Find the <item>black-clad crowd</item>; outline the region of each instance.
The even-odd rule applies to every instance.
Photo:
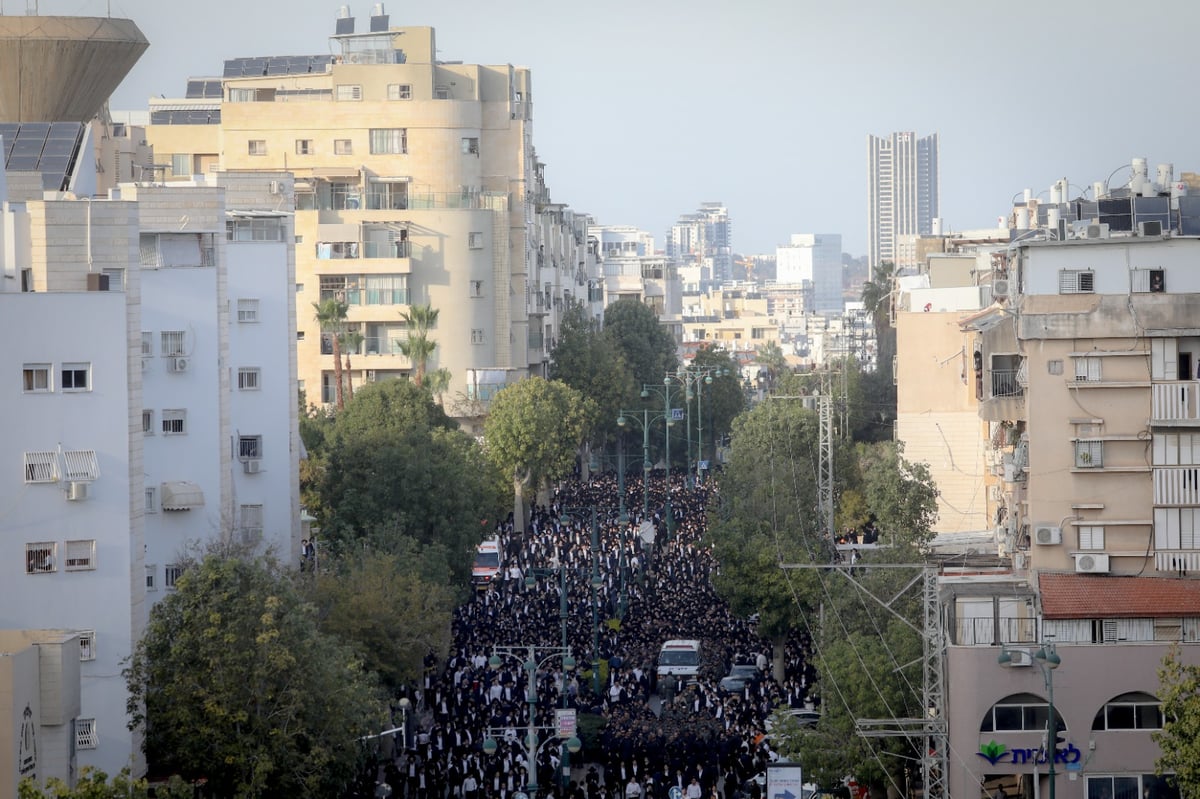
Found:
[[[452,649],[444,662],[429,654],[422,683],[404,691],[418,722],[416,734],[386,767],[378,794],[415,799],[510,799],[532,781],[541,795],[575,799],[667,799],[675,785],[684,799],[728,799],[758,790],[754,780],[772,756],[763,721],[777,706],[805,707],[814,673],[806,658],[807,640],[798,634],[788,640],[781,658],[782,683],[773,678],[771,644],[756,635],[754,622],[734,616],[713,589],[711,578],[720,569],[709,548],[702,546],[710,492],[707,486],[686,487],[683,475],[672,475],[670,520],[663,501],[667,480],[660,472],[652,475],[646,512],[640,475],[631,474],[626,486],[626,523],[622,525],[617,476],[611,473],[564,482],[548,506],[535,507],[525,533],[514,532],[511,518],[496,527],[502,555],[499,574],[454,614]],[[557,708],[575,708],[582,727],[590,713],[603,718],[602,731],[574,760],[565,787],[559,741],[548,728],[537,733],[540,746],[532,764],[527,761],[528,673],[523,666],[530,646],[535,647],[536,727],[554,728]],[[667,677],[657,685],[656,662],[660,646],[668,639],[699,639],[704,653],[699,678],[688,685]],[[757,664],[754,678],[737,691],[723,690],[719,681],[733,663]],[[578,667],[565,670],[562,656],[564,583],[566,641]],[[487,737],[498,743],[493,754],[482,745]],[[502,647],[499,669],[488,661]],[[398,702],[393,720],[402,721]]]

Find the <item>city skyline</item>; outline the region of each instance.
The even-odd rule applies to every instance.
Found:
[[[1188,121],[1154,125],[1154,114],[1182,104],[1183,70],[1164,70],[1151,82],[1135,70],[1103,70],[1127,35],[1130,15],[1114,3],[1067,2],[1042,9],[1037,19],[996,17],[992,9],[933,1],[902,7],[875,1],[847,10],[809,2],[730,5],[705,0],[636,5],[619,0],[587,19],[564,16],[559,5],[533,0],[502,6],[469,0],[452,5],[417,0],[386,7],[393,25],[430,25],[438,31],[440,58],[486,64],[511,63],[533,69],[534,138],[554,199],[607,224],[632,224],[660,237],[675,219],[709,200],[721,200],[737,224],[732,248],[739,253],[770,253],[795,232],[838,232],[851,255],[867,254],[866,175],[862,147],[867,135],[906,130],[939,134],[941,149],[941,213],[947,231],[993,226],[1024,187],[1038,193],[1065,176],[1076,191],[1111,176],[1120,183],[1132,157],[1176,164],[1176,173],[1200,168],[1188,161]],[[113,97],[113,110],[145,110],[149,96],[182,96],[187,77],[217,74],[225,58],[324,52],[340,2],[270,0],[238,5],[222,0],[170,9],[150,0],[40,0],[41,14],[128,16],[139,25],[152,45]],[[1187,52],[1184,32],[1200,21],[1200,9],[1162,1],[1140,7],[1138,18],[1170,20],[1155,31],[1146,54]],[[1136,97],[1140,108],[1107,114],[1106,106]],[[373,3],[356,2],[350,11],[364,23]]]

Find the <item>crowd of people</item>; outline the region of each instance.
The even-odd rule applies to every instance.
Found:
[[[788,640],[781,655],[781,682],[774,678],[772,645],[756,633],[754,621],[735,617],[713,589],[712,578],[720,566],[703,542],[709,486],[687,486],[682,475],[671,475],[668,519],[665,474],[652,475],[645,510],[640,474],[628,477],[623,504],[615,473],[565,481],[547,506],[535,507],[523,533],[516,530],[511,518],[496,526],[502,556],[499,574],[453,615],[453,644],[447,658],[428,657],[422,682],[405,690],[410,709],[395,714],[415,713],[417,732],[386,766],[377,794],[413,799],[507,799],[535,784],[539,795],[577,799],[667,799],[675,786],[684,799],[732,799],[757,785],[753,780],[773,755],[763,722],[776,706],[811,707],[808,691],[815,676],[806,658],[807,642],[798,636]],[[667,639],[698,639],[704,654],[698,679],[688,684],[656,685],[656,661],[661,644]],[[587,718],[601,718],[600,730],[566,770],[554,729],[559,708],[574,708],[582,726]],[[719,681],[733,663],[757,663],[756,676],[735,692],[723,689]],[[526,733],[532,706],[540,744],[530,763]],[[529,655],[537,664],[530,703]],[[574,670],[564,667],[565,650],[577,661]]]

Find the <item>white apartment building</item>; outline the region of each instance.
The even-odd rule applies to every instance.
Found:
[[[676,223],[666,232],[665,255],[688,270],[688,284],[698,283],[704,289],[733,280],[732,223],[727,209],[721,202],[704,202],[695,213],[681,215]]]
[[[806,311],[822,314],[840,314],[844,307],[842,288],[842,245],[841,236],[837,234],[792,234],[788,243],[776,247],[776,281],[781,284],[799,284],[803,286],[810,301],[805,307]]]

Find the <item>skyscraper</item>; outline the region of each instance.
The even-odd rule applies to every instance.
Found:
[[[701,282],[706,285],[717,285],[732,279],[733,262],[731,241],[732,225],[727,208],[719,202],[704,202],[696,213],[681,215],[676,223],[667,231],[665,248],[666,256],[682,264],[690,263],[702,268]]]
[[[868,258],[872,273],[884,261],[895,261],[897,240],[900,236],[916,234],[927,235],[932,233],[934,218],[939,216],[938,179],[938,138],[937,133],[918,139],[914,132],[896,132],[887,137],[868,136]]]

